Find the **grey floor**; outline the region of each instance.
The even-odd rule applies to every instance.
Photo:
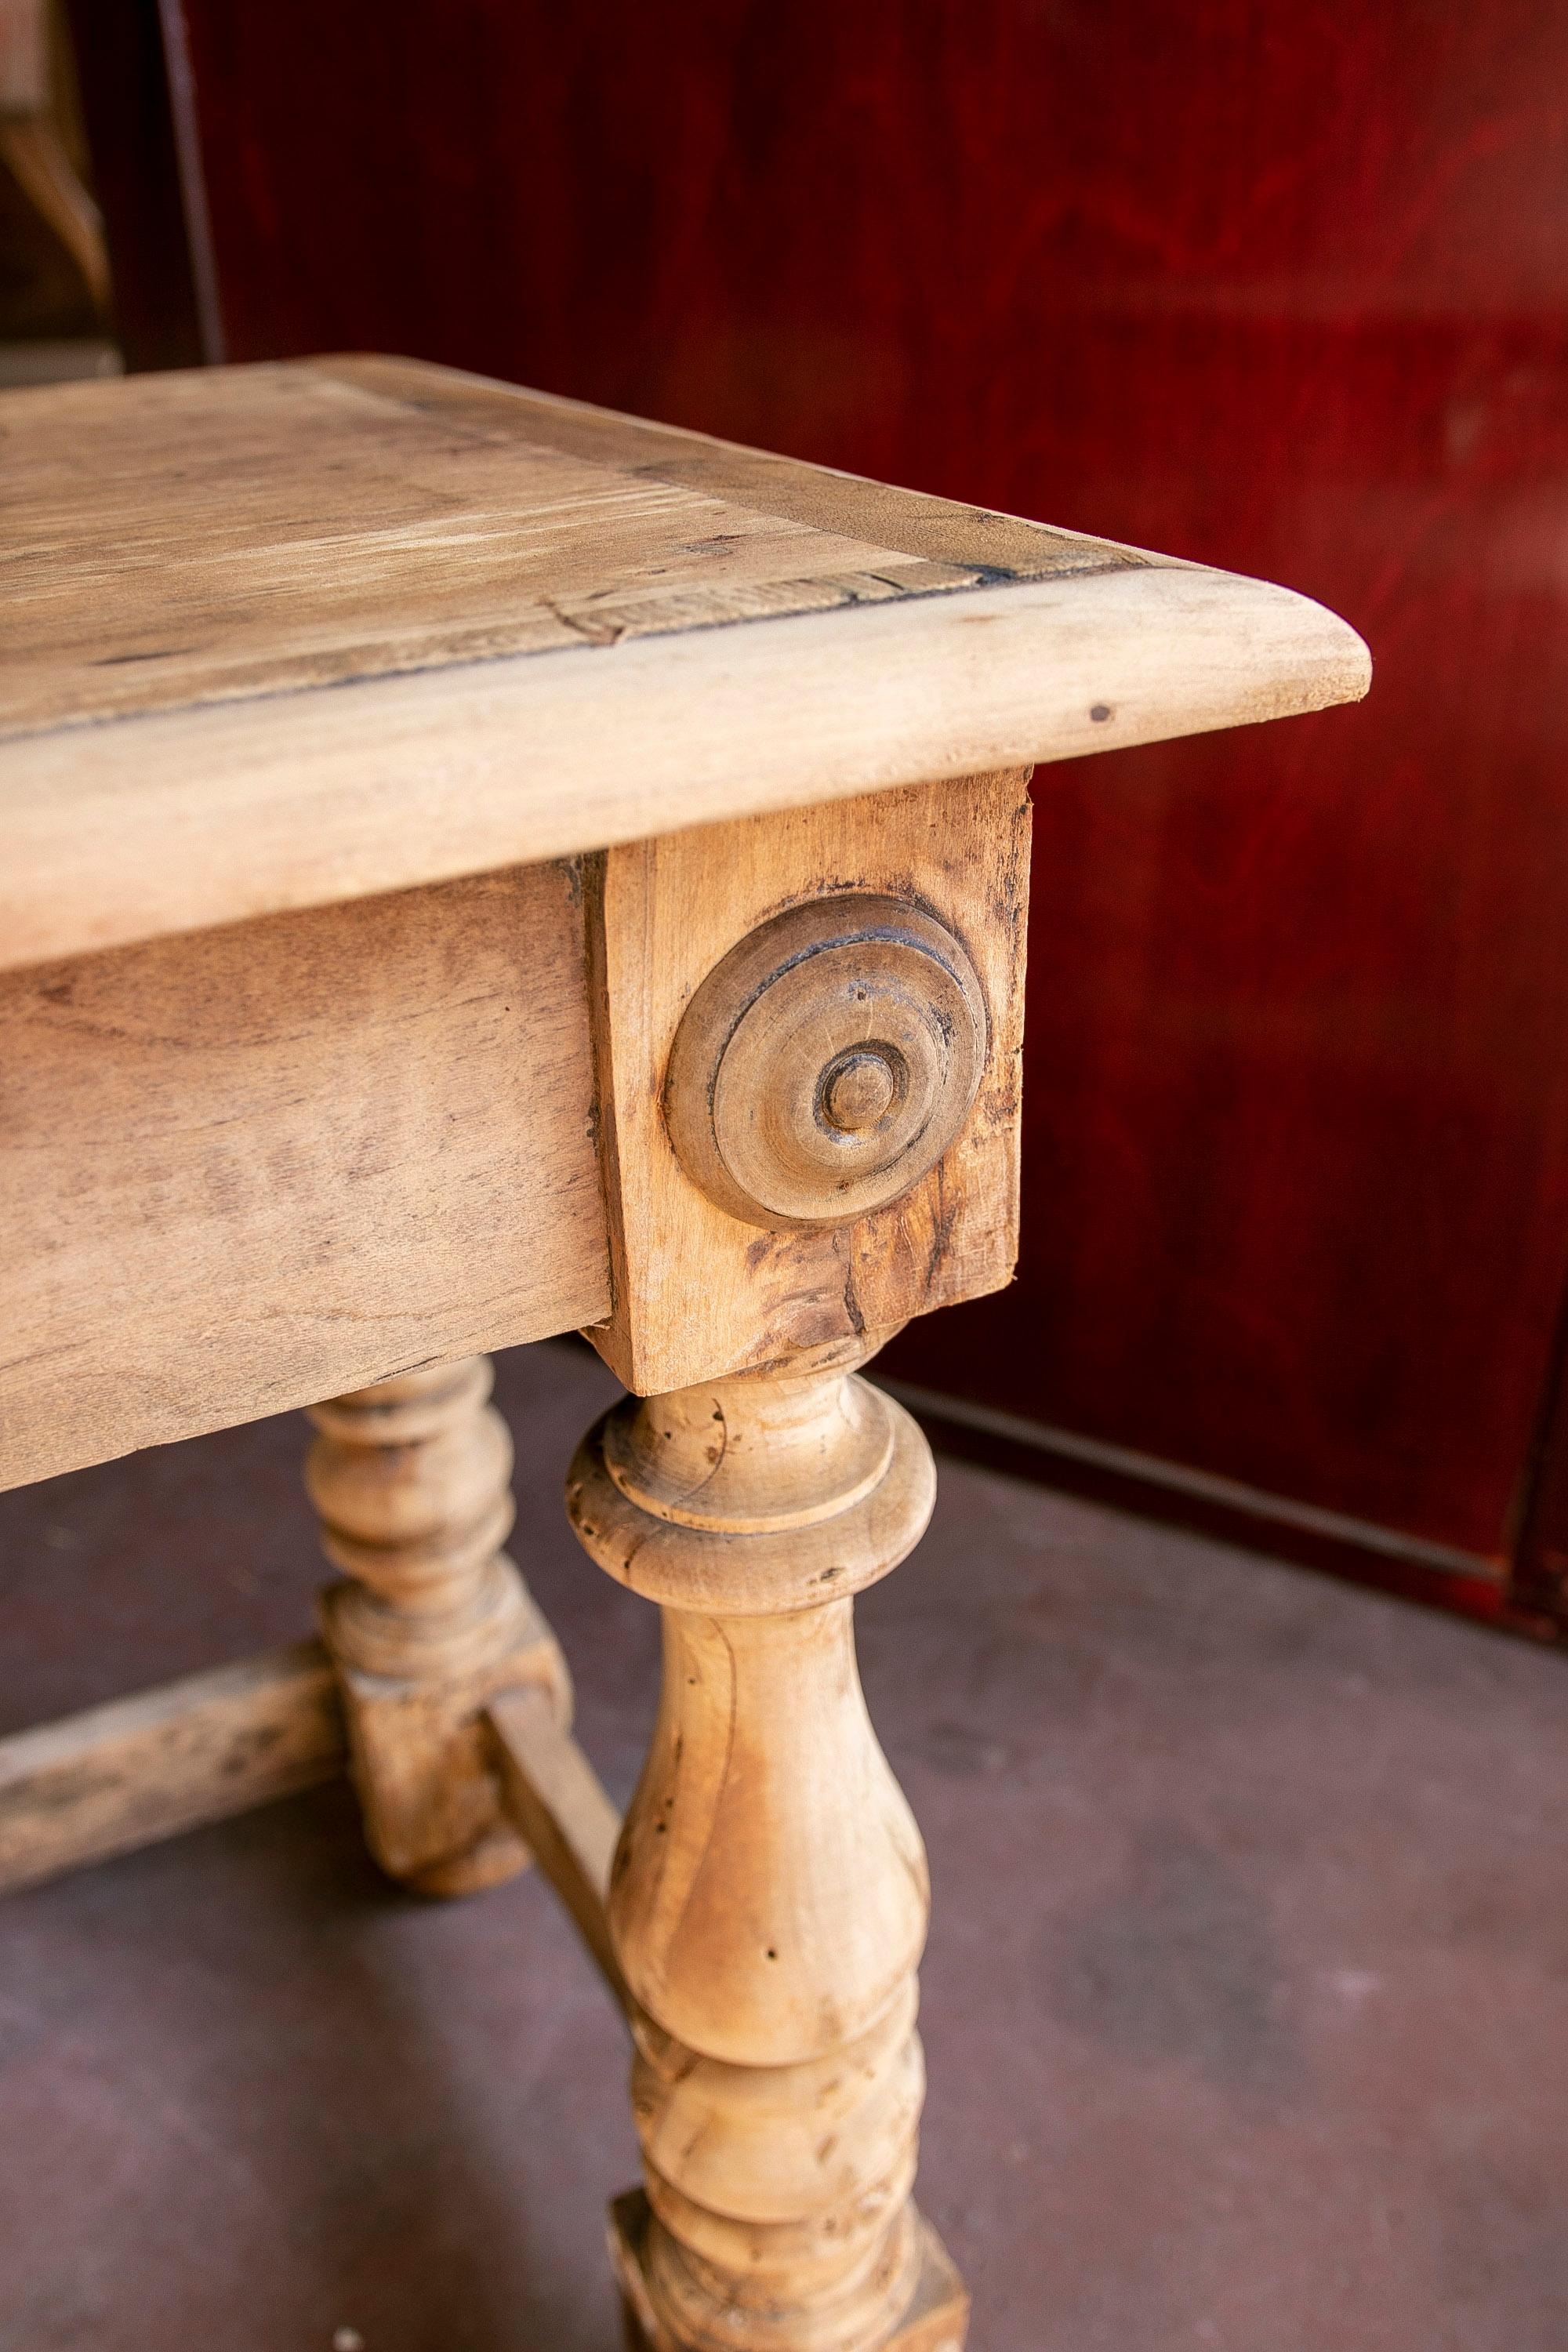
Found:
[[[931,2085],[922,2199],[974,2286],[976,2352],[1568,2352],[1568,1658],[950,1462],[933,1529],[915,1559],[861,1603],[861,1655],[875,1717],[927,1832],[937,1907],[923,1984]],[[616,2326],[600,2253],[602,2200],[634,2177],[620,2026],[544,1889],[530,1877],[468,1904],[428,1907],[387,1887],[362,1856],[349,1796],[332,1788],[12,1899],[0,1909],[0,2345],[7,2352],[614,2352]],[[303,1426],[286,1419],[0,1497],[0,1728],[9,1728],[305,1631],[318,1570],[296,1480]],[[557,1499],[569,1449],[612,1385],[585,1354],[553,1346],[504,1360],[500,1395],[523,1443],[519,1553],[578,1671],[581,1733],[617,1797],[628,1794],[654,1698],[654,1617],[576,1553]]]

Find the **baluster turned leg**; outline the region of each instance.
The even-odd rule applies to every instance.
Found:
[[[571,1691],[561,1654],[502,1546],[513,1522],[510,1435],[489,1400],[493,1369],[482,1356],[403,1374],[315,1408],[305,1483],[321,1518],[323,1549],[347,1579],[322,1594],[323,1635],[340,1674],[353,1765],[372,1851],[386,1871],[430,1895],[457,1895],[497,1884],[527,1864],[528,1850],[501,1816],[479,1715],[490,1696],[514,1683],[544,1683],[566,1722]]]
[[[610,1899],[611,1939],[637,2008],[633,2101],[645,2158],[646,2195],[616,2205],[616,2247],[629,2312],[654,2352],[958,2352],[967,2305],[952,2267],[910,2202],[924,2074],[913,2021],[929,1897],[921,1839],[872,1732],[855,1664],[851,1596],[897,1565],[923,1532],[935,1490],[929,1447],[908,1414],[850,1371],[873,1350],[866,1342],[793,1369],[747,1374],[615,1408],[584,1443],[572,1472],[568,1503],[578,1536],[598,1564],[664,1610],[664,1678],[657,1731],[616,1856]]]

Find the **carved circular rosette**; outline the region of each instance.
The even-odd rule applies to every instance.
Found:
[[[889,1204],[927,1174],[952,1144],[971,1111],[984,1066],[989,1034],[984,1000],[973,965],[956,936],[927,911],[889,897],[859,893],[824,897],[790,908],[746,935],[705,978],[685,1012],[672,1050],[665,1087],[665,1115],[675,1150],[691,1181],[731,1215],[763,1228],[842,1223]]]

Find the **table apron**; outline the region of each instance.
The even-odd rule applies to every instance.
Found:
[[[16,1486],[124,1453],[312,1402],[428,1361],[530,1340],[600,1320],[609,1310],[605,1216],[598,1168],[579,868],[566,859],[197,932],[0,976],[0,1486]]]

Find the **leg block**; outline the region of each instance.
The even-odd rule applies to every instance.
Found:
[[[484,1891],[524,1869],[532,1856],[500,1804],[486,1715],[489,1703],[507,1689],[544,1687],[563,1729],[571,1720],[570,1686],[559,1647],[509,1559],[500,1559],[514,1603],[508,1639],[491,1659],[427,1684],[368,1672],[351,1664],[334,1641],[352,1588],[333,1588],[321,1597],[322,1625],[334,1657],[349,1737],[351,1771],[363,1813],[367,1842],[382,1868],[417,1892],[440,1898]]]

